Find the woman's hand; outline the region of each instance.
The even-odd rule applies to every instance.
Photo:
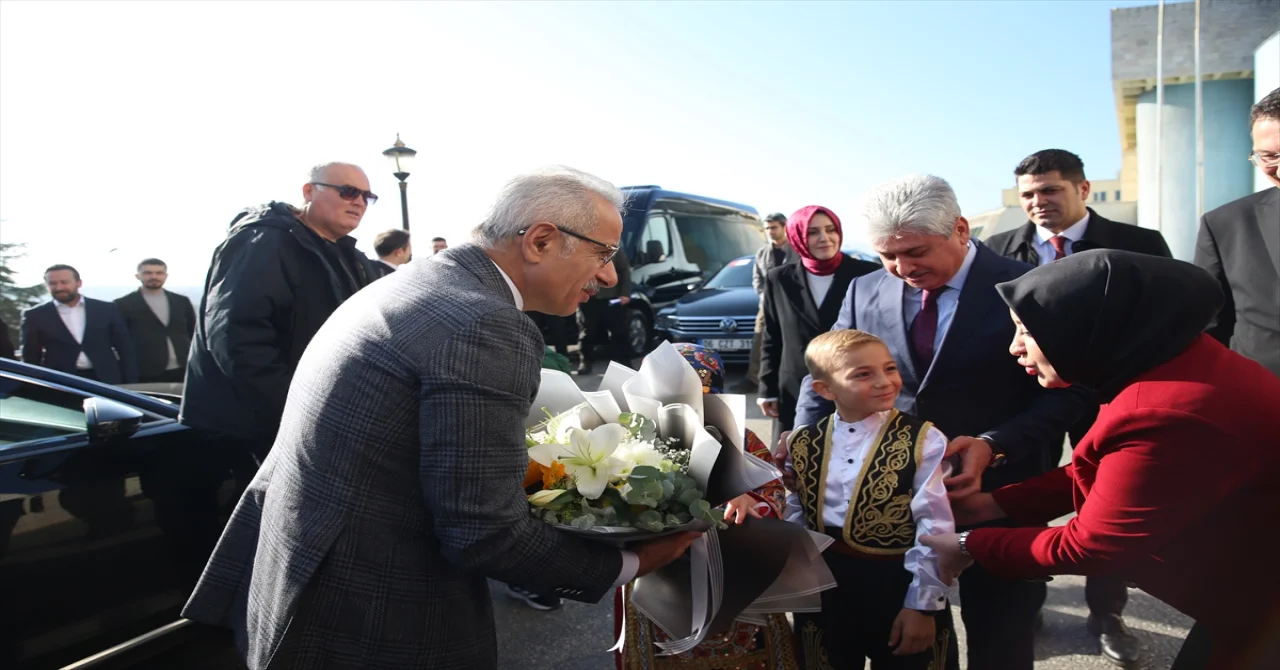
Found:
[[[933,645],[936,633],[934,619],[916,610],[904,608],[900,611],[893,624],[889,641],[889,646],[894,649],[892,653],[896,656],[910,656],[924,651]]]
[[[1008,516],[995,500],[991,493],[979,493],[960,498],[954,498],[949,501],[957,526],[969,526]]]
[[[726,521],[732,520],[736,524],[742,524],[748,516],[756,518],[762,518],[760,513],[755,508],[757,502],[755,498],[748,494],[743,494],[727,502],[724,517]]]
[[[952,585],[962,571],[974,563],[972,559],[961,551],[959,541],[959,535],[955,533],[926,535],[920,537],[919,542],[934,550],[938,558],[938,567],[941,580],[948,585]]]

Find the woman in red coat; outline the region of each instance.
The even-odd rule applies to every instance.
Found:
[[[1093,390],[1102,406],[1096,423],[1074,450],[1071,464],[1029,481],[953,502],[958,521],[966,524],[1008,516],[1025,528],[981,528],[967,533],[926,538],[947,570],[958,571],[972,561],[1005,578],[1039,578],[1054,574],[1117,574],[1197,620],[1173,668],[1255,669],[1280,666],[1280,380],[1257,363],[1230,351],[1202,332],[1223,301],[1218,285],[1208,274],[1188,263],[1119,251],[1101,250],[1077,253],[997,287],[1018,325],[1011,352],[1045,388],[1079,385]],[[1064,525],[1046,528],[1043,524],[1074,511],[1078,515]]]

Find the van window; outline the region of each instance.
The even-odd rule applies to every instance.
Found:
[[[671,254],[671,242],[669,225],[665,215],[660,212],[654,212],[649,214],[645,227],[641,232],[640,238],[635,257],[632,261],[633,267],[638,267],[652,263],[657,263],[666,259]]]
[[[676,226],[683,245],[686,260],[700,268],[704,277],[711,277],[736,258],[754,253],[765,243],[759,222],[747,218],[686,215],[675,213]]]

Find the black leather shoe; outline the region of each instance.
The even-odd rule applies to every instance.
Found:
[[[1111,662],[1122,667],[1131,667],[1139,663],[1142,657],[1141,643],[1127,627],[1118,615],[1107,615],[1095,616],[1091,615],[1088,620],[1088,629],[1090,634],[1098,637],[1102,656]]]

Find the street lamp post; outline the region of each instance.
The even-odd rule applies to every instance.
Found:
[[[403,144],[397,132],[397,137],[393,147],[382,152],[392,163],[394,176],[399,180],[402,210],[402,226],[405,231],[409,231],[409,225],[407,203],[407,179],[410,173],[409,168],[417,152]]]

